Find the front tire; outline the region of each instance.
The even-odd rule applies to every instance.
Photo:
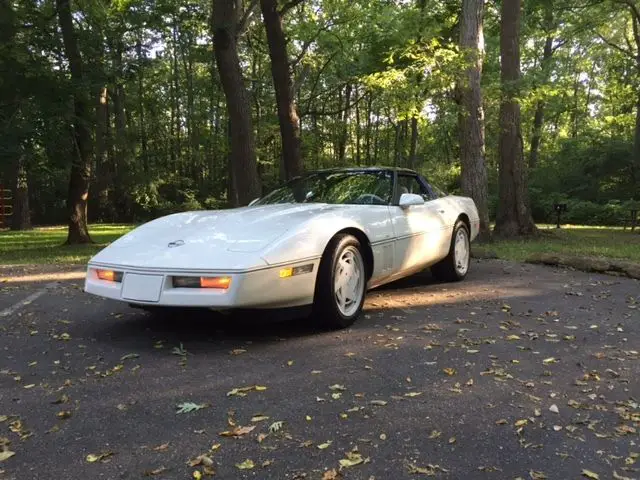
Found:
[[[439,280],[449,282],[460,281],[464,279],[468,272],[470,264],[470,248],[469,231],[465,223],[459,220],[454,227],[449,253],[444,259],[431,267],[431,271],[434,277]]]
[[[330,241],[321,260],[317,275],[313,311],[313,316],[321,325],[333,329],[340,329],[349,327],[354,323],[360,314],[364,303],[367,279],[367,271],[362,251],[362,246],[357,238],[348,234],[338,234]]]

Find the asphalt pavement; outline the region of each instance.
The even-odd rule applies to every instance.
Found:
[[[83,293],[81,280],[64,278],[0,283],[0,333],[0,479],[334,479],[395,480],[428,477],[455,479],[521,479],[640,478],[640,383],[640,283],[630,279],[492,260],[475,261],[465,282],[441,285],[425,273],[369,293],[364,315],[350,330],[328,332],[316,329],[303,319],[273,324],[258,313],[243,317],[194,312],[153,315]]]

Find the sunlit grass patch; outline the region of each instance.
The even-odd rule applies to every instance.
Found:
[[[625,259],[640,262],[640,234],[638,230],[632,232],[628,229],[624,230],[620,227],[601,227],[564,225],[559,230],[551,225],[538,225],[544,234],[536,238],[521,240],[499,240],[481,248],[494,251],[501,258],[517,261],[523,261],[530,255],[536,253],[556,253]]]
[[[0,231],[0,265],[54,264],[82,264],[101,249],[132,229],[132,225],[114,224],[96,224],[90,226],[90,234],[95,244],[89,245],[67,246],[63,245],[67,237],[67,226],[42,227],[27,231],[20,231],[16,232],[7,230]]]

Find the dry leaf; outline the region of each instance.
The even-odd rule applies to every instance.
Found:
[[[326,442],[318,445],[317,448],[321,449],[325,449],[329,447],[332,443],[330,440]]]
[[[86,457],[86,461],[90,463],[94,463],[98,461],[102,461],[114,454],[112,453],[114,452],[103,452],[99,454],[88,454]]]
[[[168,470],[166,467],[162,466],[162,467],[152,470],[148,470],[144,472],[144,476],[152,476],[161,474]]]
[[[246,460],[240,463],[236,464],[236,467],[239,469],[253,469],[255,466],[254,462],[252,460],[248,459],[246,459]]]
[[[354,452],[347,452],[346,456],[347,458],[339,460],[339,464],[343,467],[350,467],[358,465],[365,461],[360,453]]]
[[[544,472],[538,471],[534,471],[532,470],[528,472],[532,480],[543,480],[548,478]]]
[[[334,469],[326,471],[323,475],[322,480],[337,480],[343,477],[342,476],[336,469],[335,469]]]
[[[247,392],[254,391],[252,390],[259,391],[263,391],[267,389],[267,386],[254,385],[252,386],[233,388],[231,391],[227,392],[227,396],[246,396]]]
[[[252,423],[253,422],[258,422],[266,420],[270,418],[269,416],[261,415],[257,415],[251,418]]]
[[[237,426],[233,429],[229,431],[224,431],[219,433],[221,434],[218,435],[225,436],[229,436],[238,438],[249,433],[255,429],[257,427],[254,425],[252,426]]]
[[[446,374],[450,376],[452,376],[456,374],[456,369],[452,368],[444,368],[443,371]]]
[[[582,472],[581,472],[584,477],[595,480],[599,480],[599,478],[600,478],[598,474],[587,469],[583,469]]]
[[[203,454],[193,459],[189,460],[188,464],[190,467],[194,467],[200,465],[206,466],[209,467],[213,466],[214,463],[212,459],[208,456],[204,454]]]
[[[441,467],[439,465],[429,464],[425,467],[419,467],[412,464],[408,464],[408,469],[409,473],[414,474],[423,474],[429,476],[435,476],[439,472],[448,472],[448,470]]]

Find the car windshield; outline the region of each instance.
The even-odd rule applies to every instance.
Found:
[[[256,205],[260,205],[284,203],[317,203],[340,204],[363,204],[386,205],[390,204],[392,193],[392,173],[387,171],[344,171],[340,172],[318,172],[294,179],[271,192],[254,203]]]

